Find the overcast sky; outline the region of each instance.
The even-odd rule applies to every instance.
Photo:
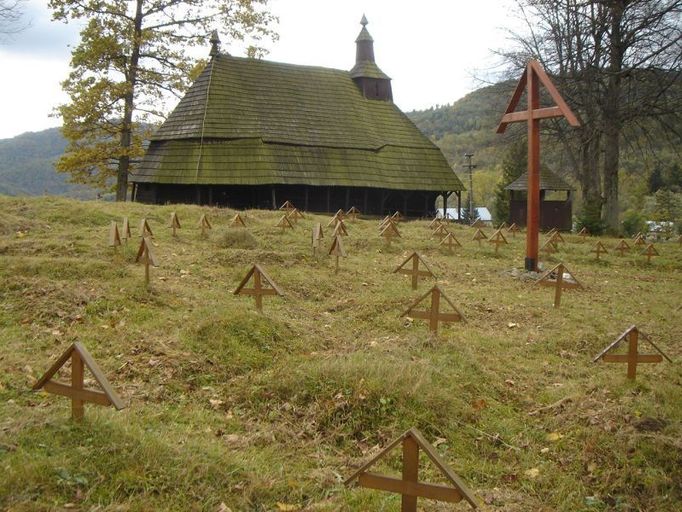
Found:
[[[477,78],[488,78],[497,61],[490,51],[505,45],[504,27],[511,27],[510,0],[271,0],[272,11],[279,17],[279,41],[270,44],[267,59],[291,63],[350,69],[355,61],[355,39],[360,29],[359,20],[364,12],[369,20],[368,29],[374,38],[376,63],[393,79],[394,100],[402,110],[407,111],[453,102],[481,85]],[[78,43],[78,26],[52,21],[46,0],[27,0],[25,21],[29,26],[23,32],[0,41],[0,138],[11,137],[27,131],[37,131],[60,124],[60,119],[49,116],[55,106],[66,100],[59,85],[69,72],[70,45]],[[242,49],[232,45],[223,37],[223,48],[234,55],[243,55]]]

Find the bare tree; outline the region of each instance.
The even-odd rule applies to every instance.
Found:
[[[664,123],[672,116],[682,114],[682,100],[679,96],[679,83],[682,71],[682,0],[516,0],[520,12],[527,25],[526,33],[511,33],[516,48],[512,51],[500,52],[516,67],[522,67],[528,58],[537,58],[557,82],[569,103],[579,114],[583,125],[578,131],[567,132],[560,123],[551,124],[555,134],[572,156],[587,212],[596,217],[601,213],[603,220],[610,229],[618,230],[618,174],[622,141],[629,128],[643,123],[649,126],[652,119]]]

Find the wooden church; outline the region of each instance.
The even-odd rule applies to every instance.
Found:
[[[217,33],[212,36],[211,60],[168,118],[152,137],[146,155],[131,178],[134,200],[147,203],[192,203],[243,208],[276,208],[287,199],[307,211],[331,212],[356,206],[364,213],[382,215],[398,210],[408,216],[433,215],[437,196],[448,197],[452,192],[460,200],[463,186],[441,152],[392,102],[391,79],[376,65],[372,38],[363,15],[361,31],[356,40],[356,64],[351,71],[286,64],[250,58],[239,58],[220,51]]]

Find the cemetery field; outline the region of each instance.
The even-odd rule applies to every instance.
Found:
[[[558,253],[543,264],[564,263],[586,289],[563,291],[560,308],[553,308],[554,288],[536,286],[523,274],[524,234],[504,233],[510,243],[495,253],[492,244],[472,242],[473,228],[448,225],[462,245],[451,254],[437,246],[426,221],[399,222],[400,237],[388,247],[379,236],[379,219],[347,221],[346,253],[335,275],[333,259],[327,255],[332,233],[328,216],[306,214],[291,231],[274,228],[282,212],[242,211],[247,228],[228,227],[235,211],[191,206],[158,206],[0,197],[0,509],[11,511],[81,510],[86,511],[399,511],[399,495],[343,486],[343,480],[380,449],[411,427],[417,427],[479,499],[481,511],[678,511],[682,500],[682,247],[675,241],[655,243],[659,255],[648,264],[637,248],[620,258],[613,249],[620,239],[600,238],[608,252],[597,262],[591,250],[598,239],[565,234]],[[72,422],[70,399],[30,388],[63,352],[76,340],[86,347],[127,407],[121,411],[86,403],[84,421]],[[638,365],[635,381],[626,379],[627,364],[591,361],[633,323],[674,361]],[[467,321],[441,324],[436,338],[431,335],[427,321],[399,315],[437,283]],[[262,315],[255,310],[253,297],[232,294],[254,262],[260,264],[285,295],[264,297]],[[154,234],[153,252],[159,266],[151,269],[149,291],[144,284],[144,266],[133,262],[140,242],[138,225],[145,216]],[[413,291],[409,276],[392,273],[414,250],[419,252],[438,279],[424,278]],[[133,236],[122,251],[108,247],[109,225],[128,216]],[[465,500],[455,505],[419,499],[424,511],[471,510]],[[420,480],[443,484],[439,471],[422,456]],[[311,254],[311,229],[321,221],[325,236],[320,255]],[[377,468],[378,472],[400,475],[399,449]],[[214,226],[203,239],[197,223],[203,212]],[[174,240],[168,222],[175,210],[181,225]],[[640,352],[656,353],[640,335]]]

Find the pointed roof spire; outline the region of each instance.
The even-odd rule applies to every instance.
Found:
[[[364,13],[361,20],[362,28],[356,40],[356,63],[351,72],[351,77],[356,78],[363,77],[385,79],[390,78],[382,72],[376,64],[374,54],[373,39],[366,27],[368,21]]]
[[[356,39],[356,43],[363,41],[373,42],[373,39],[369,33],[366,27],[368,21],[364,13],[359,24],[363,25],[360,33]],[[371,60],[375,59],[374,58],[372,50]]]
[[[368,21],[364,13],[363,14],[360,24],[364,26],[363,27],[367,25],[368,23]]]
[[[220,44],[221,42],[217,30],[213,30],[210,37],[211,49],[209,54],[212,58],[218,55],[220,51]]]

